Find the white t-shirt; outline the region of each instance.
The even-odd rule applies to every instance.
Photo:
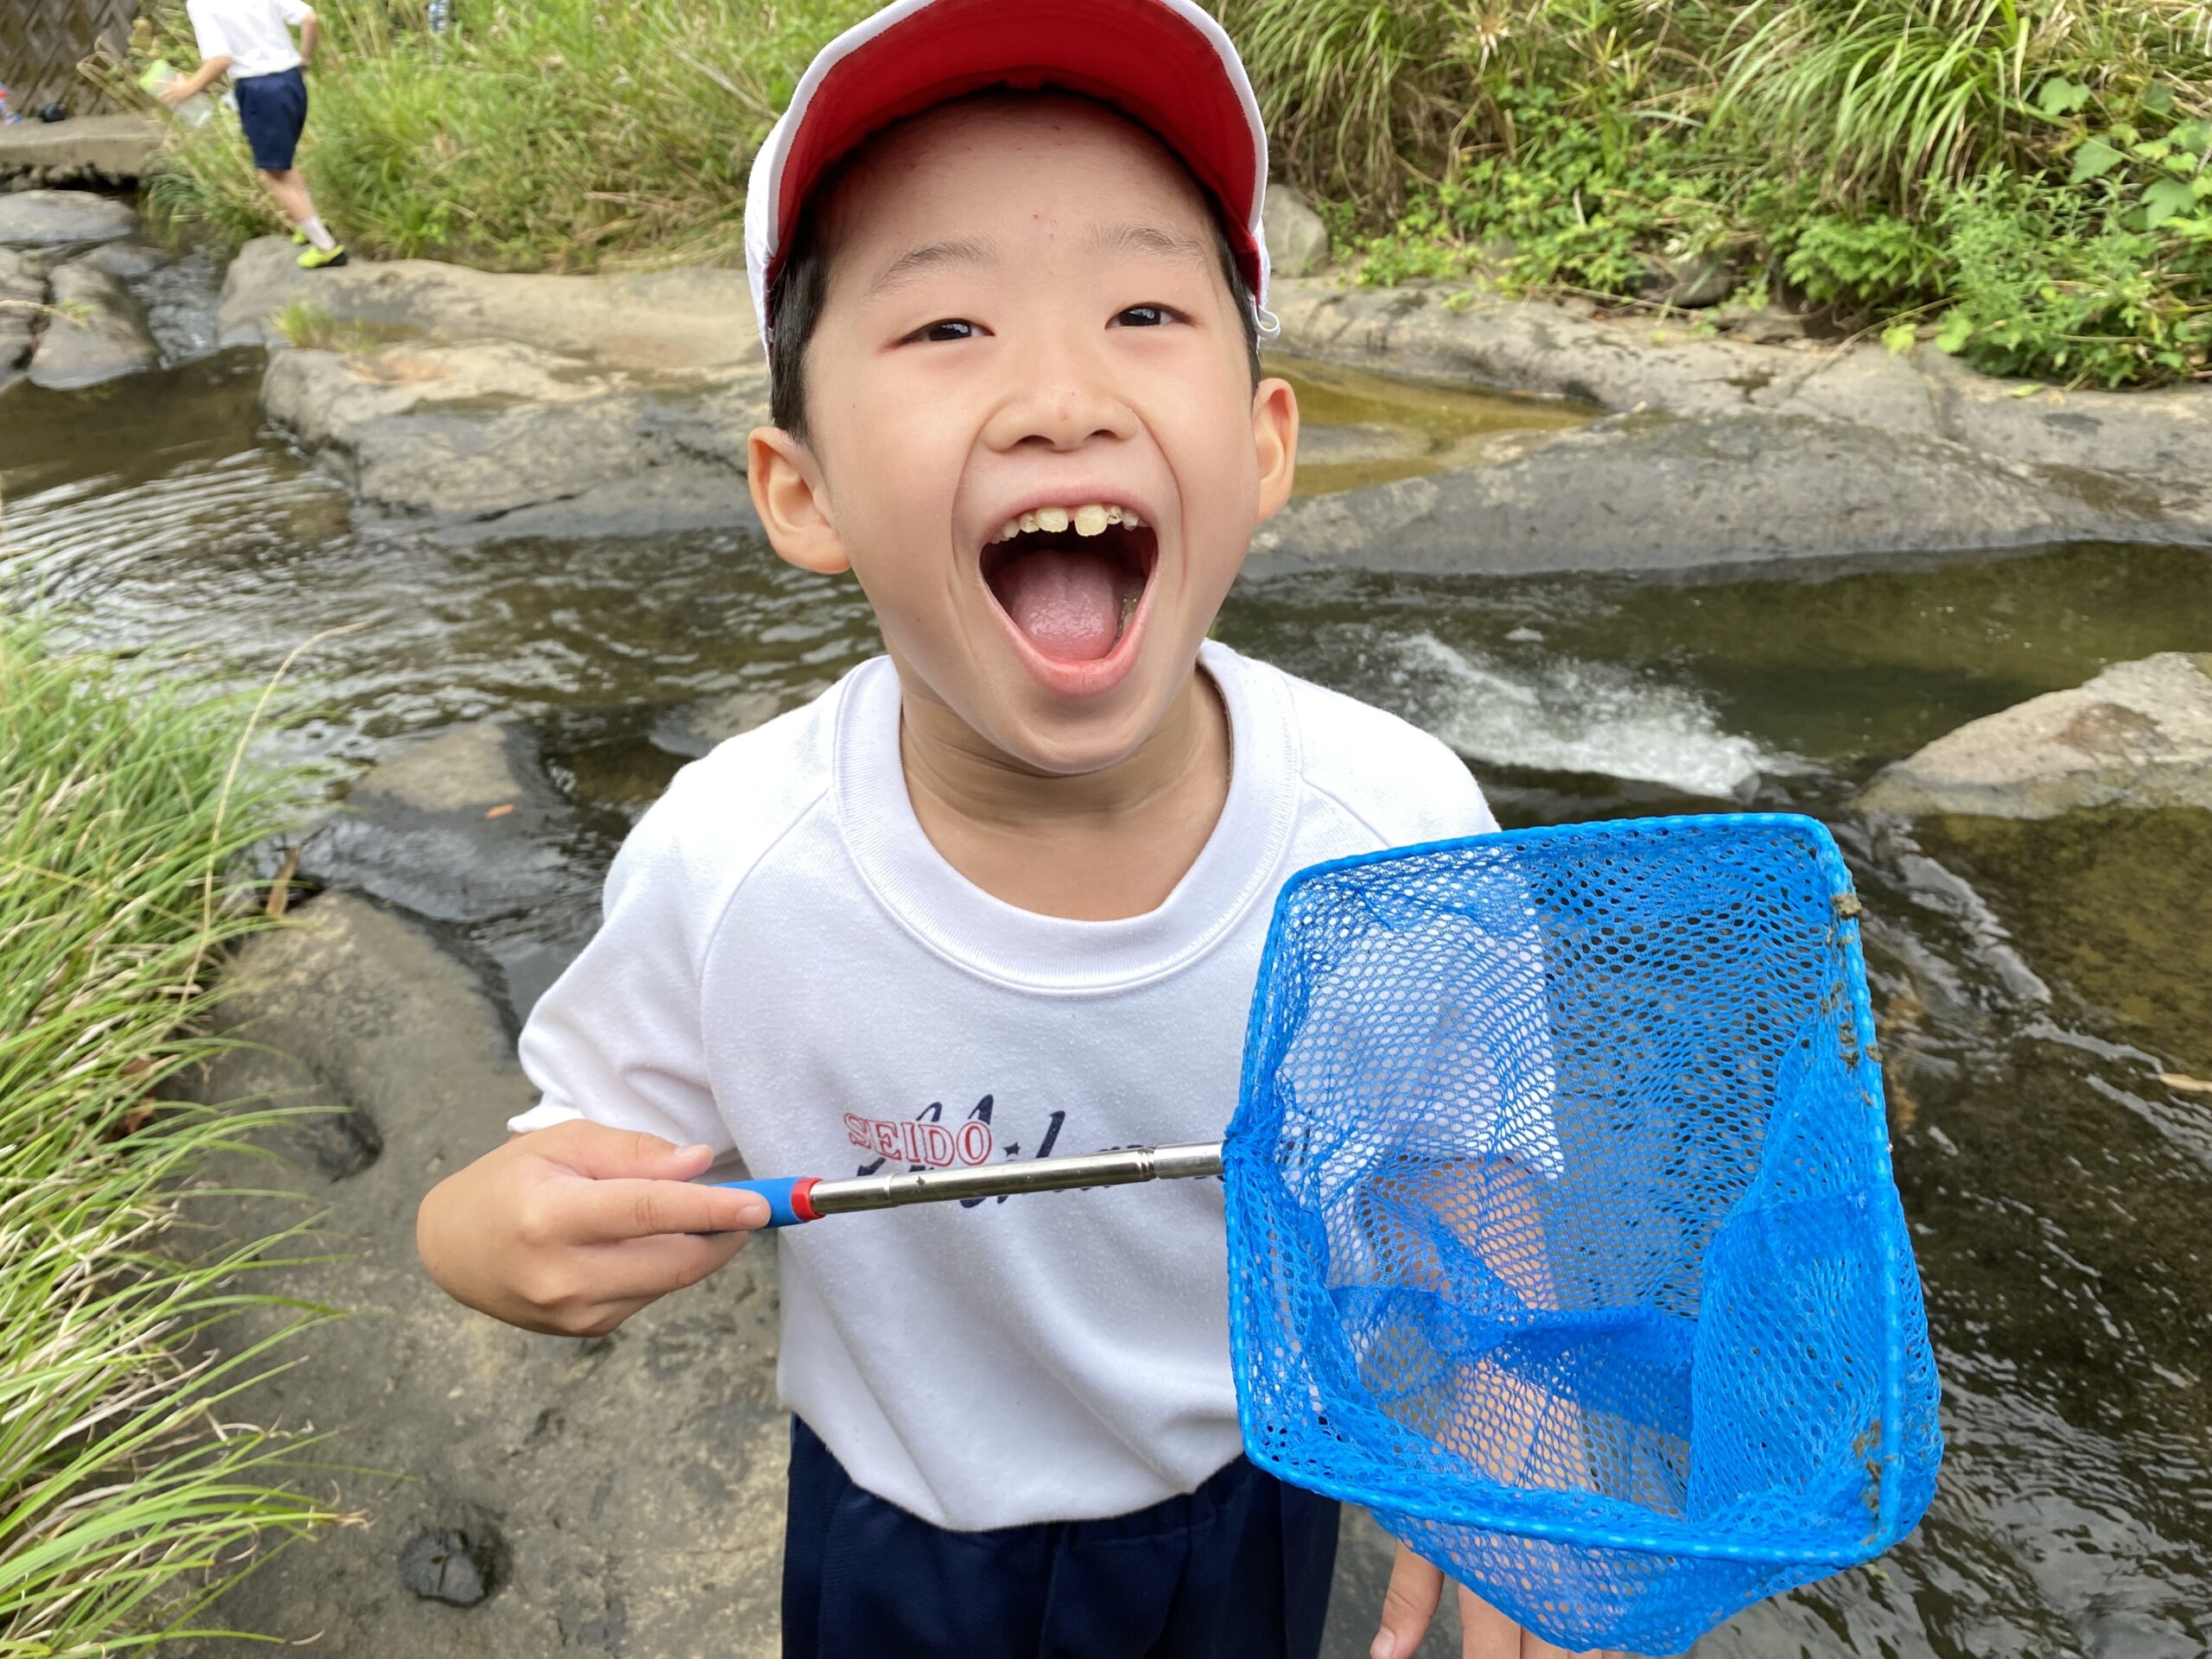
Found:
[[[913,814],[899,759],[900,685],[887,658],[863,664],[814,703],[727,742],[682,772],[626,842],[608,877],[602,930],[531,1014],[519,1052],[543,1101],[510,1126],[525,1131],[577,1116],[740,1154],[754,1174],[830,1177],[1219,1139],[1236,1102],[1244,1027],[1274,894],[1303,866],[1376,849],[1496,829],[1467,767],[1444,745],[1398,719],[1208,642],[1198,661],[1223,693],[1232,731],[1232,776],[1223,815],[1192,867],[1159,909],[1127,920],[1073,921],[1016,909],[967,882],[931,845]],[[1121,1514],[1192,1490],[1242,1450],[1227,1343],[1224,1205],[1218,1181],[1182,1180],[835,1217],[780,1234],[780,1397],[818,1433],[861,1486],[942,1527],[971,1529]]]
[[[203,60],[227,56],[232,60],[229,73],[233,80],[283,72],[302,62],[290,30],[303,24],[314,13],[302,0],[188,0],[187,10]]]

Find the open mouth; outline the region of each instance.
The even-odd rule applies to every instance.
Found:
[[[981,574],[990,592],[1017,632],[1044,658],[1060,663],[1094,663],[1112,655],[1136,615],[1157,558],[1157,535],[1132,508],[1093,503],[1034,509],[1007,521],[982,551]]]

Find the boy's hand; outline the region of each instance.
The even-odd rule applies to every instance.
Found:
[[[697,1283],[724,1265],[769,1216],[759,1195],[691,1183],[713,1160],[708,1147],[678,1147],[657,1136],[575,1120],[514,1138],[440,1183],[425,1197],[418,1214],[417,1250],[434,1280],[458,1301],[527,1330],[582,1337],[604,1335],[662,1294]]]
[[[1371,1659],[1409,1659],[1420,1644],[1439,1605],[1446,1578],[1440,1570],[1401,1542],[1398,1548],[1378,1633],[1370,1649]],[[1564,1659],[1569,1651],[1528,1633],[1462,1586],[1458,1587],[1463,1632],[1462,1659]]]

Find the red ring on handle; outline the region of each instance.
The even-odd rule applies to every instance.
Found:
[[[810,1200],[811,1191],[818,1183],[819,1178],[804,1178],[794,1184],[790,1195],[790,1205],[794,1214],[803,1222],[810,1222],[821,1217]]]

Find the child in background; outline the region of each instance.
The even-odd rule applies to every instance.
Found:
[[[296,263],[308,270],[346,264],[347,254],[317,215],[308,189],[294,161],[309,105],[303,70],[312,61],[321,35],[316,13],[302,0],[188,0],[187,10],[203,60],[194,73],[163,85],[156,95],[174,109],[229,74],[241,123],[264,188],[295,228],[295,240],[305,245]],[[301,32],[296,49],[290,31],[296,26]]]
[[[528,1018],[520,1055],[543,1096],[506,1141],[427,1195],[417,1234],[426,1267],[456,1299],[529,1330],[594,1336],[721,1268],[767,1217],[760,1199],[692,1179],[733,1155],[761,1174],[862,1173],[1217,1138],[1236,1098],[1244,1024],[1274,893],[1294,870],[1329,858],[1497,827],[1464,763],[1406,722],[1247,658],[1206,637],[1258,526],[1290,493],[1299,422],[1292,388],[1260,372],[1266,143],[1247,79],[1227,35],[1189,0],[899,0],[824,48],[757,157],[747,205],[747,257],[771,370],[772,421],[748,440],[752,498],[777,553],[801,569],[858,577],[887,648],[823,696],[687,766],[628,838],[608,877],[603,928]],[[1272,1479],[1243,1459],[1228,1348],[1223,1199],[1217,1183],[1184,1182],[888,1211],[782,1235],[779,1394],[794,1414],[782,1612],[787,1659],[1314,1658],[1322,1636],[1338,1523],[1336,1503]],[[1408,1659],[1441,1594],[1438,1569],[1402,1549],[1374,1655]],[[1468,1656],[1555,1653],[1465,1595]]]

